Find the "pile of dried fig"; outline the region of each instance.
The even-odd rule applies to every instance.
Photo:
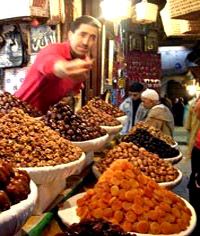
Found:
[[[101,111],[98,109],[88,104],[89,105],[86,105],[79,110],[78,113],[83,119],[88,120],[91,124],[101,126],[116,126],[121,124],[117,119],[110,115],[105,112]]]
[[[94,98],[88,102],[88,105],[92,105],[92,106],[97,108],[99,110],[105,112],[110,115],[116,118],[119,117],[126,115],[123,111],[122,111],[116,106],[106,102],[98,97],[96,97]]]
[[[160,159],[158,155],[149,152],[143,148],[138,148],[135,144],[122,142],[109,151],[107,153],[104,158],[100,159],[96,164],[96,166],[101,174],[102,173],[110,166],[110,164],[114,161],[120,159],[126,159],[130,161],[130,162],[147,176],[151,177],[154,180],[159,183],[172,181],[176,179],[178,175],[178,172],[176,168],[174,168],[172,164],[164,160]]]

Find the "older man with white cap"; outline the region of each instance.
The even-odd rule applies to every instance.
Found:
[[[159,95],[158,94],[155,90],[151,89],[146,89],[141,95],[141,99],[145,108],[149,109],[149,111],[145,120],[147,123],[159,129],[164,133],[168,135],[173,136],[174,124],[174,119],[173,115],[169,109],[168,107],[163,104],[160,103]]]

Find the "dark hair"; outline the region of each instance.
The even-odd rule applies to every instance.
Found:
[[[139,82],[134,82],[130,85],[129,90],[131,92],[142,92],[144,89],[144,85]]]
[[[70,27],[70,31],[75,32],[75,30],[77,30],[80,26],[81,24],[85,24],[93,26],[97,28],[101,28],[101,22],[95,18],[91,16],[87,15],[83,15],[83,16],[76,18],[72,23],[71,21]]]

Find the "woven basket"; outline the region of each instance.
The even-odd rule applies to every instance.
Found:
[[[181,27],[180,29],[181,22],[184,20],[171,19],[170,15],[169,6],[168,2],[167,2],[164,8],[160,11],[160,15],[162,20],[162,25],[163,23],[164,30],[167,36],[177,36],[182,34],[181,31]]]
[[[171,18],[176,19],[194,20],[200,20],[200,0],[168,0],[170,8],[170,12]]]
[[[181,22],[180,27],[181,33],[186,34],[200,34],[200,20],[198,21],[192,21],[182,20],[182,24]]]
[[[144,0],[140,2],[133,6],[132,5],[131,12],[131,18],[133,23],[145,24],[149,24],[155,22],[156,22],[157,18],[158,10],[158,6],[155,4],[153,4],[146,1],[148,0]]]
[[[189,36],[197,34],[200,34],[200,20],[196,21],[179,19],[172,19],[171,17],[170,10],[170,6],[168,1],[167,3],[160,13],[164,29],[167,36]],[[199,1],[200,3],[200,0]]]

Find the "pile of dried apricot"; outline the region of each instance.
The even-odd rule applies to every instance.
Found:
[[[132,232],[156,234],[172,234],[178,233],[186,229],[189,225],[191,217],[191,212],[183,200],[168,190],[161,188],[158,184],[148,177],[143,174],[137,169],[127,160],[121,160],[121,159],[113,162],[109,168],[103,174],[93,189],[89,189],[83,197],[77,201],[78,208],[77,209],[77,215],[82,219],[103,219],[120,226],[125,232]]]

